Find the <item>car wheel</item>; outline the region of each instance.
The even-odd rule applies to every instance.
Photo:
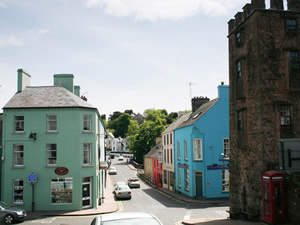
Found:
[[[5,216],[4,219],[5,224],[12,224],[14,220],[14,217],[11,215],[9,214]]]

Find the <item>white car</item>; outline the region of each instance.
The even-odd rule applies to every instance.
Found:
[[[126,185],[119,185],[115,188],[114,192],[117,199],[131,199],[131,190],[128,185],[124,184]]]
[[[140,187],[140,183],[138,178],[136,177],[131,177],[133,178],[129,178],[128,181],[128,186],[131,188],[135,187],[138,188]]]
[[[110,175],[116,175],[117,173],[117,171],[116,167],[110,167],[108,173]]]
[[[118,160],[121,161],[125,160],[124,159],[124,157],[123,156],[119,156]]]
[[[115,190],[118,186],[122,185],[126,185],[126,183],[121,181],[120,182],[116,182],[114,185]]]

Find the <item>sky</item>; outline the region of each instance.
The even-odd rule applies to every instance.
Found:
[[[233,18],[238,11],[242,11],[243,6],[252,0],[50,0],[0,0],[0,113],[4,106],[17,91],[17,69],[23,69],[31,75],[31,86],[53,86],[53,74],[74,74],[74,84],[81,86],[81,94],[87,97],[89,103],[98,108],[100,114],[106,114],[107,117],[116,111],[122,112],[131,109],[136,113],[143,113],[147,109],[166,109],[169,113],[187,110],[191,110],[191,97],[206,97],[213,99],[217,97],[217,87],[222,82],[229,84],[228,59],[228,21]]]

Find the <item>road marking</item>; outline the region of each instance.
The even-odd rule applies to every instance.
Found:
[[[186,215],[184,216],[184,220],[186,220],[190,219],[191,215],[191,211],[187,211]]]
[[[141,196],[143,195],[139,192],[136,192]]]
[[[123,205],[121,201],[117,201],[118,205],[119,205],[119,209],[118,212],[122,212],[124,209]]]
[[[44,219],[40,219],[32,221],[32,223],[45,224],[50,224],[55,221],[56,218],[48,218]]]
[[[178,221],[174,224],[177,225],[182,225],[182,221],[184,220],[179,220],[181,221]]]

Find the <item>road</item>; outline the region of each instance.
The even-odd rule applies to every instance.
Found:
[[[118,200],[120,211],[128,212],[137,211],[142,211],[152,213],[161,220],[164,225],[177,225],[181,224],[181,221],[185,219],[208,218],[217,218],[215,219],[223,218],[225,219],[229,214],[225,212],[229,207],[210,207],[206,205],[188,203],[182,202],[176,199],[172,198],[142,182],[140,188],[132,189],[132,198],[129,200]],[[81,216],[67,217],[51,217],[34,220],[27,220],[21,224],[27,225],[32,224],[37,224],[41,225],[45,224],[58,225],[89,225],[94,217],[95,216]],[[136,176],[136,170],[132,170],[127,166],[126,161],[118,161],[118,157],[113,160],[113,165],[117,168],[118,174],[116,175],[110,175],[113,181],[113,182],[122,181],[126,182],[129,177]]]

